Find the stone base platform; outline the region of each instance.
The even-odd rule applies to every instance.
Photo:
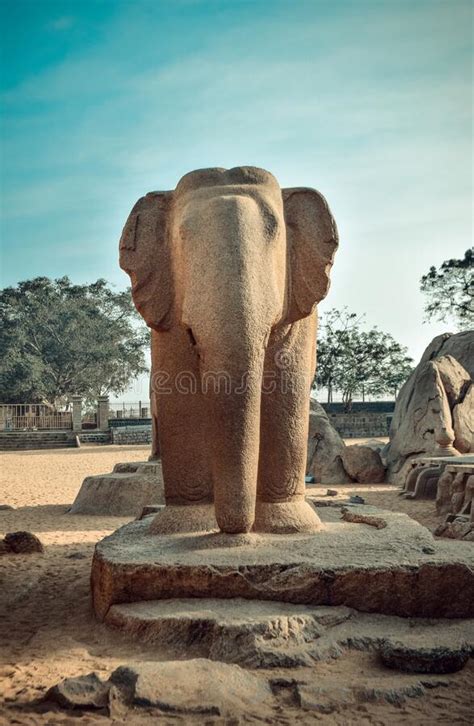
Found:
[[[108,516],[123,516],[138,517],[146,505],[164,503],[164,487],[160,463],[154,462],[132,462],[116,464],[112,473],[86,477],[83,482],[74,502],[69,510],[69,514]]]
[[[403,648],[407,662],[401,670],[408,670],[415,651],[419,657],[424,653],[428,655],[427,673],[430,667],[435,668],[440,656],[461,667],[474,652],[474,619],[417,619],[415,629],[413,619],[361,613],[344,606],[315,606],[239,599],[223,600],[194,598],[178,600],[160,600],[114,605],[109,609],[105,619],[106,624],[128,633],[139,643],[156,644],[158,651],[164,647],[174,655],[179,656],[185,643],[187,657],[232,663],[251,668],[287,668],[310,667],[317,661],[337,659],[348,650],[377,651],[381,648]]]
[[[433,617],[474,617],[474,544],[434,540],[430,532],[406,515],[361,506],[351,508],[351,522],[341,520],[341,510],[335,507],[321,507],[316,509],[325,527],[317,534],[281,535],[263,534],[227,535],[217,531],[164,535],[150,534],[153,516],[126,525],[97,544],[93,560],[91,579],[94,609],[99,619],[104,619],[112,605],[149,600],[181,598],[240,598],[312,605],[344,605],[361,611],[404,616]],[[355,522],[353,515],[361,515],[364,523]],[[373,516],[374,526],[367,523]],[[387,525],[380,528],[380,519]]]

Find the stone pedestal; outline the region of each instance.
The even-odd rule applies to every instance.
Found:
[[[112,605],[148,600],[178,598],[242,598],[254,600],[269,600],[312,605],[345,605],[365,612],[422,617],[466,617],[474,615],[474,549],[456,547],[454,543],[435,541],[430,532],[406,515],[378,510],[365,506],[353,508],[354,513],[364,514],[364,524],[345,522],[337,508],[325,507],[317,509],[324,528],[316,534],[281,535],[252,533],[239,535],[222,534],[218,531],[155,535],[149,530],[154,516],[128,524],[97,544],[92,567],[92,586],[94,609],[99,618],[104,619]],[[386,527],[369,526],[372,516],[377,523],[384,519]]]
[[[115,465],[113,473],[86,477],[69,512],[70,514],[133,517],[140,516],[145,506],[164,504],[164,488],[160,462],[134,462]]]

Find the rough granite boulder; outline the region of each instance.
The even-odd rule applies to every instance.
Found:
[[[18,531],[16,532],[8,533],[1,542],[0,554],[6,554],[11,553],[20,554],[43,553],[44,549],[43,545],[37,536],[30,532],[26,531]]]
[[[446,334],[436,337],[426,349],[418,365],[402,388],[397,399],[390,432],[390,440],[387,452],[388,477],[391,482],[401,483],[407,463],[414,457],[433,454],[437,447],[437,437],[444,431],[450,439],[456,441],[462,453],[469,453],[472,449],[473,425],[469,414],[472,398],[472,377],[474,369],[474,331],[468,331],[456,334]]]
[[[368,446],[359,445],[346,446],[342,454],[342,461],[346,471],[352,479],[360,483],[380,483],[384,481],[385,477],[385,469],[379,452]]]
[[[307,472],[314,477],[315,482],[325,484],[336,484],[351,483],[352,479],[345,470],[342,461],[342,455],[346,447],[342,439],[331,424],[327,415],[323,408],[319,403],[312,399],[310,403],[309,425],[307,459]]]

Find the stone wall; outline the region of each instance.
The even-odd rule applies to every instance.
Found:
[[[388,413],[359,412],[345,413],[328,413],[328,417],[332,425],[342,438],[360,438],[387,437],[388,435],[392,414]]]
[[[137,427],[151,426],[152,419],[150,417],[136,418],[124,418],[120,417],[118,418],[109,418],[108,424],[109,428],[132,427]]]
[[[109,432],[93,431],[83,431],[77,435],[81,443],[86,444],[111,444],[111,436]]]
[[[151,444],[152,440],[152,429],[151,425],[146,426],[130,426],[126,427],[124,426],[111,428],[112,442],[114,444],[122,445],[137,444]]]
[[[394,412],[395,406],[395,400],[386,400],[382,401],[353,401],[350,412],[358,414],[374,413],[385,413],[389,414]],[[320,404],[328,414],[340,414],[345,413],[345,404],[341,402],[333,402],[329,403],[325,402],[320,402]]]
[[[364,438],[387,437],[391,419],[391,413],[387,412],[361,411],[354,411],[350,413],[344,413],[327,411],[330,422],[342,438]],[[131,420],[110,423],[110,432],[113,444],[151,444],[152,438],[151,420]]]

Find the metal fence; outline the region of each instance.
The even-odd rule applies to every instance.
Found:
[[[149,401],[129,403],[109,403],[109,419],[135,419],[150,418],[151,414],[150,404]]]
[[[51,408],[43,404],[0,404],[0,430],[5,431],[32,430],[68,430],[72,429],[72,413],[69,411],[59,411]]]

